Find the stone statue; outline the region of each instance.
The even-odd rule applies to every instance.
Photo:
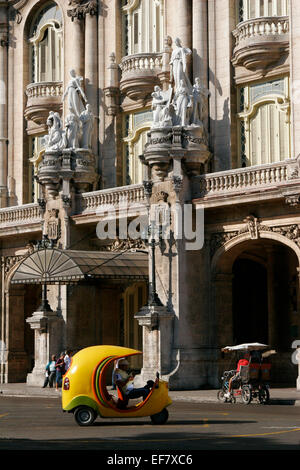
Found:
[[[68,107],[70,114],[73,114],[79,118],[81,113],[85,110],[84,103],[87,103],[87,99],[82,87],[81,82],[83,81],[83,77],[76,76],[75,70],[71,70],[70,73],[71,78],[62,97],[63,102],[67,95],[68,99]]]
[[[211,94],[209,90],[201,86],[200,79],[195,77],[195,83],[193,87],[193,108],[191,120],[191,124],[196,126],[203,125],[203,122],[206,116],[206,100]]]
[[[175,93],[173,101],[173,105],[175,110],[176,117],[174,125],[184,126],[188,126],[190,120],[188,111],[192,108],[192,98],[189,92],[189,89],[184,80],[185,79],[181,79],[178,87]]]
[[[46,151],[60,151],[65,147],[65,143],[63,133],[62,122],[58,113],[51,111],[49,114],[47,121],[48,130],[48,134],[45,138],[45,147]]]
[[[180,85],[181,80],[185,80],[184,81],[187,87],[191,90],[192,88],[190,81],[187,74],[187,56],[193,52],[188,48],[183,48],[179,38],[175,38],[175,44],[176,46],[173,51],[171,57],[170,66],[171,64],[171,83],[174,79],[174,87],[176,92]]]
[[[153,123],[152,128],[172,126],[172,120],[170,114],[170,105],[172,93],[172,88],[170,87],[166,92],[162,91],[159,86],[155,86],[152,95]]]
[[[65,123],[65,147],[69,149],[75,149],[79,147],[80,124],[80,122],[78,118],[73,114],[70,114],[66,116]]]
[[[80,118],[80,119],[82,126],[82,140],[81,147],[86,149],[91,147],[92,134],[94,122],[94,116],[92,112],[91,113],[91,108],[90,104],[87,104],[85,110],[81,113]]]

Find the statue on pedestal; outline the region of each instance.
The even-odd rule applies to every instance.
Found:
[[[68,107],[70,114],[73,114],[79,118],[81,114],[85,109],[85,103],[87,103],[87,99],[80,82],[82,82],[84,77],[76,76],[75,70],[71,70],[70,73],[71,78],[62,97],[63,102],[67,95],[68,99]]]
[[[171,83],[173,79],[174,82],[175,93],[180,86],[182,80],[184,80],[186,86],[190,89],[192,88],[190,81],[187,74],[187,56],[193,52],[188,48],[183,47],[179,38],[175,38],[175,44],[176,46],[173,51],[171,57],[170,66],[171,64]]]
[[[71,149],[75,149],[79,147],[80,122],[78,118],[73,114],[68,114],[65,120],[65,148]]]
[[[193,87],[193,110],[191,120],[191,125],[203,125],[203,122],[206,116],[206,100],[210,95],[210,91],[201,85],[199,77],[195,78],[195,83]]]
[[[159,86],[155,86],[152,95],[153,101],[152,99],[153,119],[153,127],[165,127],[172,126],[172,119],[170,113],[170,104],[172,93],[172,88],[170,87],[166,92],[162,91]]]
[[[192,108],[193,103],[192,98],[189,92],[189,89],[184,80],[185,79],[181,79],[173,100],[173,104],[175,111],[176,117],[174,125],[185,126],[189,125],[190,120],[189,116],[189,112]]]
[[[49,114],[47,121],[48,129],[48,134],[45,138],[45,143],[46,151],[61,151],[64,147],[64,133],[61,120],[59,114],[52,111]]]
[[[85,110],[81,113],[80,118],[81,123],[82,127],[82,138],[81,147],[86,149],[91,148],[91,144],[92,134],[94,122],[94,116],[92,112],[91,113],[91,108],[90,104],[87,104]]]

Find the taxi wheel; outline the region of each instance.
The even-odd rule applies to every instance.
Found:
[[[74,416],[76,421],[78,425],[83,426],[89,426],[93,424],[96,418],[96,414],[94,410],[93,409],[86,406],[82,406],[75,409]]]
[[[156,414],[150,416],[153,425],[154,424],[164,424],[167,422],[169,414],[167,409],[165,408],[160,412]]]

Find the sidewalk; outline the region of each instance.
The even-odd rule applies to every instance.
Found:
[[[13,384],[0,384],[0,398],[4,396],[46,398],[61,398],[61,390],[57,391],[48,387],[44,389],[40,387],[29,386],[25,383],[17,383]],[[200,403],[220,403],[217,399],[217,390],[193,390],[191,391],[170,391],[169,394],[173,401],[182,401]],[[300,391],[297,391],[296,388],[270,388],[270,404],[300,406]]]

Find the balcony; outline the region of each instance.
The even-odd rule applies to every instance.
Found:
[[[240,66],[252,71],[260,70],[264,70],[271,65],[279,61],[282,55],[288,51],[289,45],[289,16],[282,17],[261,17],[241,22],[233,32],[235,40],[235,44],[233,52],[232,62],[235,67]]]
[[[148,213],[147,212],[147,204],[143,184],[136,184],[127,186],[119,187],[84,193],[82,194],[77,213],[72,217],[75,224],[79,224],[98,221],[104,217],[107,219],[112,219],[124,216],[129,217]]]
[[[35,134],[38,132],[44,132],[47,130],[46,121],[50,111],[62,113],[62,102],[63,86],[62,82],[41,82],[39,83],[33,83],[27,86],[26,90],[27,102],[24,115],[28,122],[27,131],[28,135]]]
[[[43,218],[41,209],[38,203],[31,203],[29,204],[9,207],[0,209],[0,236],[6,236],[12,234],[16,234],[34,232],[38,231],[38,232],[42,231],[42,226]]]
[[[299,189],[300,175],[300,163],[298,159],[291,159],[280,162],[225,171],[202,175],[194,178],[193,199],[198,201],[206,207],[215,207],[278,199],[282,199],[291,206],[300,204],[300,193]]]
[[[150,96],[153,91],[154,86],[160,84],[159,76],[162,72],[163,66],[163,53],[140,53],[124,57],[120,65],[122,76],[121,74],[120,89],[122,94],[129,97],[131,100],[136,101],[143,100]]]

